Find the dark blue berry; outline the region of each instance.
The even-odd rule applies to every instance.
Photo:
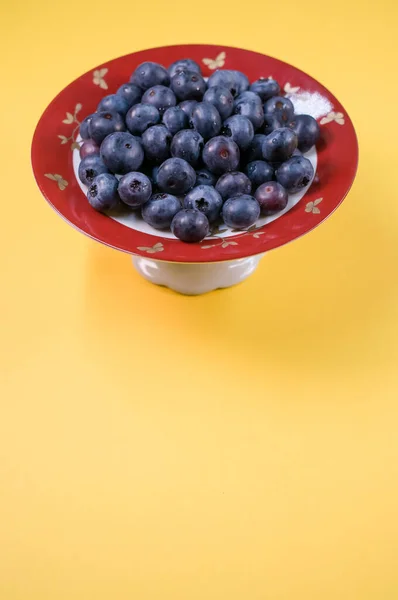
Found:
[[[209,222],[206,216],[201,211],[193,209],[183,209],[176,214],[171,224],[172,233],[180,240],[187,243],[196,243],[202,241],[209,233]]]
[[[176,133],[171,144],[171,155],[174,157],[181,158],[185,160],[193,166],[196,166],[199,162],[204,145],[204,141],[199,132],[189,129],[185,129]]]
[[[191,126],[206,140],[218,135],[220,131],[222,123],[220,115],[218,111],[214,105],[206,102],[201,102],[196,105],[192,113]]]
[[[89,125],[91,121],[93,115],[91,114],[90,114],[81,122],[80,127],[80,135],[83,140],[86,140],[90,138],[89,127]]]
[[[144,158],[144,152],[141,145],[134,136],[126,132],[117,132],[108,135],[102,143],[100,151],[103,162],[111,172],[118,174],[125,174],[131,171],[136,171],[142,165]]]
[[[198,102],[197,100],[187,100],[180,102],[178,106],[182,109],[187,116],[189,121],[193,118],[192,117],[193,111],[196,106]]]
[[[249,88],[249,81],[246,75],[238,71],[234,70],[216,70],[209,78],[208,83],[208,87],[223,87],[228,89],[232,95],[234,97],[245,91]]]
[[[229,199],[224,203],[222,210],[222,215],[225,225],[234,229],[246,229],[256,222],[260,215],[260,206],[256,199],[252,196],[243,194],[243,195],[236,196]]]
[[[152,62],[144,62],[138,66],[130,78],[130,82],[145,90],[156,85],[161,85],[168,86],[170,82],[170,78],[166,69],[160,64]]]
[[[250,194],[252,186],[251,187],[251,182],[248,177],[244,173],[235,171],[237,172],[232,172],[226,173],[219,178],[215,187],[220,194],[224,201],[225,200],[231,197],[236,196],[240,194]]]
[[[288,200],[288,194],[285,188],[277,182],[273,181],[269,181],[259,186],[255,193],[255,197],[260,206],[261,213],[265,216],[269,216],[281,211],[287,206]]]
[[[184,194],[194,186],[196,179],[196,173],[190,164],[186,161],[180,158],[171,158],[163,162],[158,171],[157,176],[157,184],[162,191],[178,195]]]
[[[229,138],[224,136],[217,136],[208,141],[203,149],[202,158],[205,165],[210,171],[216,174],[221,174],[230,171],[236,170],[239,164],[240,156],[239,148],[235,142]]]
[[[264,161],[260,160],[256,160],[247,164],[245,171],[252,184],[252,189],[254,190],[258,188],[262,183],[270,181],[274,178],[274,170],[271,165]]]
[[[214,187],[207,185],[200,185],[195,187],[185,196],[184,203],[185,208],[197,209],[206,215],[210,223],[214,222],[219,218],[220,212],[223,202],[221,195]]]
[[[244,150],[248,149],[254,137],[254,128],[252,122],[248,118],[241,115],[233,115],[224,122],[221,132],[221,134],[232,138],[233,141],[239,146],[240,150]]]
[[[89,139],[85,140],[87,141],[84,141],[81,147],[79,152],[82,159],[90,155],[99,155],[100,153],[100,148],[93,140]]]
[[[218,86],[214,86],[207,89],[205,93],[203,98],[203,102],[208,102],[215,106],[223,120],[227,119],[231,115],[233,111],[234,105],[233,97],[228,88]]]
[[[260,78],[251,84],[250,90],[258,94],[263,102],[274,96],[277,96],[280,92],[280,87],[277,81],[271,78]]]
[[[119,87],[116,93],[122,97],[127,102],[129,107],[130,107],[140,102],[142,95],[142,89],[132,83],[126,83]]]
[[[196,170],[196,181],[195,185],[197,186],[202,185],[209,185],[214,187],[217,181],[217,176],[209,171],[208,169],[202,168],[203,169]]]
[[[78,172],[79,179],[86,185],[90,185],[95,178],[100,174],[105,173],[109,173],[108,169],[99,155],[91,155],[82,159],[79,165]]]
[[[158,109],[160,114],[163,114],[166,109],[170,107],[175,106],[177,102],[176,97],[172,90],[168,87],[160,85],[156,85],[146,90],[143,95],[141,101],[142,103],[147,104],[154,106]]]
[[[271,133],[276,129],[282,127],[281,123],[276,115],[272,114],[265,114],[264,117],[264,122],[262,130],[265,135],[267,135]]]
[[[291,129],[284,127],[275,130],[267,136],[263,143],[262,150],[264,159],[271,162],[282,162],[290,158],[297,147],[298,140],[296,134]]]
[[[176,74],[182,71],[195,71],[201,74],[201,70],[199,64],[194,61],[195,60],[189,59],[181,59],[174,62],[168,67],[168,71],[171,78]]]
[[[142,143],[145,153],[146,158],[148,161],[161,162],[167,159],[170,155],[170,145],[172,140],[172,136],[168,129],[163,125],[154,125],[142,133]]]
[[[288,98],[280,96],[274,96],[265,102],[264,107],[264,114],[269,115],[273,115],[277,117],[281,125],[286,125],[293,117],[294,111],[294,107],[292,103]]]
[[[152,196],[142,207],[141,213],[144,221],[156,229],[168,229],[170,226],[174,217],[181,209],[181,203],[175,196],[167,193],[159,193]]]
[[[178,99],[183,101],[192,99],[197,100],[201,100],[206,89],[206,83],[201,74],[196,71],[187,70],[176,73],[172,78],[170,86]]]
[[[127,113],[126,118],[126,124],[129,131],[134,134],[140,135],[149,127],[158,124],[160,120],[160,115],[158,110],[156,107],[146,104],[139,103],[131,107]]]
[[[93,114],[89,123],[89,130],[90,136],[97,144],[101,144],[101,143],[109,133],[125,131],[126,127],[123,117],[119,113],[111,111],[101,111]]]
[[[108,173],[103,173],[96,176],[88,187],[87,196],[90,205],[96,210],[102,212],[116,208],[119,203],[119,197],[117,192],[118,184],[117,178]]]
[[[152,187],[151,182],[147,176],[140,172],[130,172],[121,178],[118,185],[118,191],[120,198],[124,203],[132,208],[137,208],[139,207],[149,200],[152,194]]]
[[[294,156],[282,164],[276,171],[276,180],[290,193],[294,193],[299,191],[308,185],[312,181],[314,174],[314,170],[310,161],[306,158],[302,156]]]
[[[264,113],[263,106],[259,97],[254,92],[246,91],[239,96],[235,101],[234,108],[234,113],[247,117],[252,123],[254,128],[257,129],[261,127],[264,121]]]
[[[163,114],[162,121],[164,124],[173,135],[179,131],[183,129],[187,129],[189,124],[189,120],[187,115],[181,108],[180,106],[174,106],[167,109]]]
[[[98,106],[97,111],[113,111],[118,113],[123,116],[128,112],[129,106],[128,102],[121,95],[115,94],[110,95],[106,96],[99,102]]]
[[[255,134],[251,143],[248,149],[244,153],[243,159],[246,163],[262,159],[262,146],[266,136],[262,134]]]
[[[312,116],[303,114],[304,115],[295,115],[292,120],[288,124],[287,126],[294,131],[298,138],[298,147],[301,152],[306,152],[311,149],[311,147],[315,145],[320,135],[320,129],[318,123]]]

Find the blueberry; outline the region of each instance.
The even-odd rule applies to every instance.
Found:
[[[206,89],[206,83],[201,74],[195,71],[188,70],[184,71],[181,71],[177,73],[172,77],[170,86],[176,96],[180,100],[191,100],[189,99],[201,100]]]
[[[195,100],[187,100],[180,102],[179,106],[184,112],[187,116],[190,121],[192,118],[193,111],[196,106],[198,102]]]
[[[168,72],[171,79],[175,74],[176,74],[182,71],[195,71],[201,74],[201,69],[198,63],[191,59],[181,59],[174,62],[168,67]]]
[[[151,182],[147,176],[140,172],[130,172],[121,178],[118,185],[118,192],[121,200],[127,205],[133,208],[137,208],[139,207],[149,200],[152,194],[152,187]]]
[[[194,186],[196,179],[196,173],[190,164],[186,161],[180,158],[171,158],[163,162],[158,171],[157,176],[157,184],[162,191],[179,195],[184,194]]]
[[[126,124],[129,131],[134,134],[140,135],[149,127],[158,124],[160,120],[160,115],[158,110],[156,107],[146,104],[135,104],[127,113],[126,118]]]
[[[195,185],[197,186],[202,185],[206,185],[215,186],[215,185],[217,181],[217,176],[208,170],[204,168],[203,168],[196,171],[196,181]]]
[[[187,129],[189,124],[189,120],[187,114],[182,110],[180,106],[174,106],[169,108],[164,112],[162,120],[164,124],[173,135],[179,131],[183,129]]]
[[[262,134],[255,134],[251,143],[249,147],[245,152],[243,158],[246,163],[256,160],[262,159],[262,146],[266,136]]]
[[[141,145],[134,136],[126,132],[118,132],[108,135],[102,143],[100,151],[103,162],[112,173],[123,174],[139,169],[143,162],[144,158],[144,152]]]
[[[89,125],[93,116],[94,115],[90,114],[81,122],[80,127],[80,135],[83,140],[86,140],[90,138],[89,127]]]
[[[100,153],[100,148],[93,140],[89,139],[86,139],[80,148],[80,158],[85,158],[86,156],[93,155],[99,155]]]
[[[280,211],[286,207],[288,202],[288,194],[285,188],[275,181],[269,181],[259,186],[255,193],[255,197],[260,206],[261,214],[268,216]]]
[[[254,190],[258,188],[262,183],[270,181],[274,178],[274,170],[271,165],[264,161],[260,160],[256,160],[247,164],[245,171],[252,184],[252,189]]]
[[[82,159],[79,165],[78,172],[79,179],[86,185],[90,185],[94,179],[96,177],[100,174],[105,173],[109,173],[108,169],[105,165],[101,158],[97,155],[91,155]]]
[[[228,88],[217,86],[215,86],[208,89],[205,93],[203,98],[203,102],[208,102],[215,106],[223,120],[227,119],[231,115],[233,111],[234,106],[233,97]]]
[[[144,221],[156,229],[169,229],[174,216],[181,210],[181,203],[175,196],[167,193],[160,193],[152,196],[142,207],[141,213]]]
[[[209,233],[209,223],[207,218],[201,211],[193,209],[183,209],[176,214],[171,224],[172,233],[180,240],[187,243],[194,243],[202,241]]]
[[[130,78],[130,82],[136,85],[140,88],[144,90],[156,85],[161,85],[168,86],[170,82],[170,78],[166,69],[160,64],[152,62],[144,62],[138,66]]]
[[[239,94],[235,99],[234,103],[234,107],[238,106],[239,104],[246,103],[254,104],[258,106],[262,105],[262,101],[259,95],[252,91],[248,90]]]
[[[235,171],[236,172],[232,172],[226,173],[219,178],[215,187],[220,194],[224,201],[225,200],[231,197],[236,196],[240,194],[250,194],[252,186],[251,187],[251,182],[247,176],[243,173]]]
[[[157,85],[150,88],[144,92],[141,102],[145,104],[149,104],[156,107],[159,111],[160,114],[163,114],[166,109],[170,107],[175,106],[177,102],[176,97],[172,90],[168,87]]]
[[[249,81],[247,77],[242,73],[238,71],[232,70],[216,70],[209,78],[208,83],[208,87],[222,87],[227,88],[234,97],[245,91],[249,88]]]
[[[127,113],[129,106],[128,102],[121,95],[115,94],[110,95],[106,96],[102,99],[98,105],[97,111],[111,111],[116,112],[123,116]]]
[[[277,96],[280,92],[280,87],[277,81],[270,77],[268,78],[261,78],[252,83],[249,89],[257,94],[258,94],[263,102],[274,96]]]
[[[214,105],[206,102],[201,102],[196,105],[192,114],[191,124],[194,128],[206,140],[218,135],[220,131],[222,123],[220,115],[218,111]]]
[[[205,165],[210,171],[216,174],[221,174],[228,171],[236,170],[239,164],[240,156],[239,148],[235,142],[229,138],[224,136],[217,136],[208,141],[205,146],[202,154],[202,158]]]
[[[263,128],[262,130],[265,135],[267,135],[271,133],[276,129],[282,127],[281,123],[278,118],[275,114],[265,114],[264,117],[264,121]]]
[[[297,147],[298,140],[296,134],[291,129],[284,127],[275,130],[267,136],[263,143],[262,149],[263,153],[263,158],[268,161],[275,162],[282,162],[290,158]]]
[[[256,222],[260,215],[260,206],[256,199],[250,195],[242,194],[243,195],[236,196],[229,199],[224,203],[222,210],[222,215],[225,225],[234,229],[246,229]]]
[[[196,209],[204,213],[210,223],[214,222],[219,218],[220,212],[223,202],[222,198],[218,191],[214,187],[207,185],[200,185],[195,187],[185,196],[184,203],[184,208]]]
[[[116,93],[123,98],[128,104],[129,108],[134,105],[140,102],[142,95],[142,89],[136,85],[132,83],[126,83],[119,87]]]
[[[142,135],[142,143],[147,160],[157,162],[161,162],[170,157],[170,145],[172,140],[172,136],[168,129],[163,125],[156,125],[148,128]]]
[[[298,138],[298,147],[301,152],[307,152],[318,140],[320,133],[320,129],[318,123],[312,116],[303,114],[301,115],[295,115],[292,120],[286,125],[295,132]]]
[[[204,141],[201,135],[196,131],[189,129],[185,129],[176,133],[171,144],[171,153],[173,157],[181,158],[185,160],[193,166],[196,166],[199,162],[204,145]]]
[[[254,128],[252,122],[248,118],[241,115],[233,115],[224,122],[222,129],[221,134],[232,138],[233,141],[239,146],[240,150],[246,150],[250,145],[254,137]]]
[[[294,107],[292,103],[288,98],[280,96],[274,96],[265,102],[264,107],[264,114],[268,114],[275,115],[278,119],[282,125],[288,123],[293,117],[294,111]]]
[[[117,192],[118,184],[117,178],[108,173],[101,173],[93,179],[88,188],[87,197],[90,204],[95,210],[102,212],[116,208],[119,203],[119,197]]]
[[[294,193],[299,191],[308,185],[312,181],[314,174],[314,170],[310,161],[306,158],[302,156],[294,156],[282,164],[276,171],[276,180],[290,193]]]
[[[252,123],[254,128],[257,129],[261,127],[264,121],[264,112],[263,107],[261,103],[261,99],[257,95],[252,92],[247,91],[240,95],[235,102],[234,109],[234,113],[247,117]]]
[[[102,111],[92,115],[89,125],[89,130],[90,136],[97,144],[101,144],[105,137],[111,133],[125,131],[126,127],[123,117],[119,113],[111,111]]]

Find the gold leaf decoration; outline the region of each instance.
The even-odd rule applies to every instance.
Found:
[[[78,142],[74,141],[71,145],[71,151],[73,152],[74,150],[78,150],[78,151],[80,150],[80,146]]]
[[[57,174],[46,173],[45,176],[50,179],[57,182],[59,189],[63,191],[66,187],[67,187],[68,183],[61,175]]]
[[[322,202],[323,198],[319,198],[314,201],[311,201],[307,203],[305,208],[305,212],[315,214],[320,214],[321,210],[317,206]]]
[[[62,135],[58,135],[58,138],[62,139],[61,140],[61,145],[68,143],[68,138],[66,136]]]
[[[300,86],[293,86],[288,82],[287,82],[284,87],[284,92],[287,94],[294,94],[298,92],[300,88]]]
[[[74,117],[71,113],[67,112],[66,115],[66,120],[65,118],[62,122],[66,124],[70,124],[74,122]]]
[[[158,252],[162,252],[164,249],[163,243],[159,242],[155,244],[151,247],[138,247],[138,250],[143,251],[149,254],[153,254]]]
[[[99,86],[100,88],[105,90],[109,88],[104,78],[105,75],[107,74],[108,70],[107,68],[103,68],[101,69],[95,70],[93,73],[93,82],[94,84]]]
[[[321,119],[320,124],[323,125],[334,121],[335,122],[340,125],[344,125],[345,121],[343,113],[339,112],[335,112],[333,111],[329,113],[326,116]]]
[[[225,51],[221,51],[215,59],[205,58],[202,59],[202,61],[210,70],[214,70],[223,67],[225,63],[226,54]]]

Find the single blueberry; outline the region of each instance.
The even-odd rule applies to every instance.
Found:
[[[250,179],[244,173],[235,171],[236,172],[229,172],[222,175],[218,180],[215,187],[220,194],[223,200],[226,200],[231,197],[236,196],[240,194],[250,194],[252,187]]]
[[[286,127],[283,127],[275,130],[267,136],[263,143],[262,150],[264,159],[271,162],[282,162],[290,158],[295,150],[296,150],[298,141],[297,136],[294,131]]]
[[[176,97],[173,91],[168,87],[160,85],[156,85],[146,90],[143,95],[141,101],[142,103],[147,104],[154,106],[158,109],[160,114],[163,114],[166,109],[170,107],[175,106],[177,102]]]
[[[91,155],[82,159],[79,165],[78,171],[78,175],[81,182],[87,186],[91,184],[95,177],[103,173],[109,173],[108,169],[99,155]]]
[[[249,81],[246,75],[238,71],[234,70],[217,70],[209,77],[208,82],[208,87],[223,87],[228,89],[232,95],[234,97],[245,91],[249,88]]]
[[[247,164],[245,171],[252,184],[252,189],[256,190],[262,183],[270,181],[274,178],[274,171],[273,167],[266,162],[261,160],[256,160]]]
[[[181,210],[181,203],[175,196],[167,193],[159,193],[154,195],[142,206],[141,213],[144,221],[156,229],[169,229],[174,216]]]
[[[203,98],[203,102],[208,102],[215,106],[223,120],[227,119],[231,115],[233,111],[234,105],[233,97],[228,88],[217,86],[213,86],[215,87],[208,88],[205,93]]]
[[[96,211],[103,212],[116,208],[119,203],[119,198],[117,190],[118,188],[118,182],[115,176],[108,173],[102,173],[95,177],[88,188],[87,197],[90,204]]]
[[[90,138],[89,127],[89,125],[93,116],[93,114],[91,114],[84,118],[80,125],[80,135],[83,140],[86,140]]]
[[[152,194],[152,187],[150,179],[144,174],[140,172],[131,172],[121,177],[118,186],[118,191],[120,198],[124,203],[132,208],[137,208],[139,207],[149,200]]]
[[[158,124],[160,120],[160,115],[158,110],[156,107],[146,104],[139,103],[131,107],[127,113],[126,118],[126,124],[129,131],[134,134],[140,135],[149,127]]]
[[[89,132],[90,136],[97,144],[101,144],[105,137],[111,133],[125,131],[126,128],[124,119],[119,113],[112,111],[101,111],[93,114],[89,123]]]
[[[178,195],[184,194],[194,186],[196,179],[196,173],[190,164],[186,161],[180,158],[171,158],[163,162],[158,171],[157,176],[157,184],[162,191]]]
[[[148,161],[161,162],[170,157],[170,145],[172,140],[172,136],[168,129],[163,125],[156,125],[148,128],[142,135],[142,143],[145,153],[145,155]]]
[[[170,78],[166,69],[160,64],[152,62],[144,62],[138,66],[130,78],[130,82],[136,85],[140,88],[144,90],[156,85],[161,85],[168,86],[170,83]]]
[[[253,93],[248,91],[241,94],[235,102],[234,109],[234,113],[241,115],[248,118],[252,122],[254,129],[259,129],[262,125],[264,121],[264,112],[263,107],[260,98]],[[260,101],[259,102],[253,98],[257,97]],[[248,95],[253,95],[253,97]]]
[[[290,193],[294,193],[299,191],[311,183],[314,176],[314,170],[310,161],[305,157],[297,155],[284,162],[276,171],[276,180]]]
[[[97,111],[111,111],[119,113],[121,116],[125,116],[129,107],[128,102],[121,95],[115,94],[110,95],[106,96],[102,99],[98,105]]]
[[[206,216],[201,211],[193,209],[183,209],[178,212],[173,219],[171,226],[172,233],[180,240],[187,243],[196,243],[202,241],[209,233],[209,222]]]
[[[285,188],[277,182],[273,181],[268,181],[259,186],[255,193],[255,197],[260,206],[261,214],[265,216],[269,216],[281,211],[287,206],[288,200],[288,194]]]
[[[263,104],[261,99],[259,95],[252,91],[248,90],[241,93],[235,98],[234,103],[234,107],[236,107],[241,104],[244,103],[248,103],[253,104],[257,106],[259,106]]]
[[[116,93],[126,100],[128,104],[129,108],[134,105],[140,102],[142,95],[142,89],[136,85],[132,83],[125,83],[119,87]]]
[[[182,110],[180,106],[174,106],[167,109],[163,114],[162,121],[164,124],[172,134],[172,135],[176,134],[179,130],[187,129],[189,124],[189,120],[187,114]]]
[[[263,102],[274,96],[277,96],[280,92],[280,87],[277,81],[270,77],[266,78],[260,78],[251,84],[250,90],[258,94]]]
[[[217,176],[209,171],[208,169],[203,168],[201,169],[196,170],[196,181],[195,185],[197,186],[202,185],[209,185],[214,187],[217,181]]]
[[[240,156],[239,148],[233,140],[224,136],[217,136],[208,141],[203,149],[202,158],[205,165],[210,171],[216,174],[221,174],[228,171],[236,170],[239,164]]]
[[[184,203],[184,208],[196,209],[205,214],[209,222],[213,223],[219,218],[220,212],[223,202],[221,195],[214,187],[207,185],[200,185],[195,187],[185,196]]]
[[[206,102],[201,102],[196,105],[192,114],[191,124],[195,130],[199,132],[202,137],[206,140],[216,136],[220,131],[222,123],[220,115],[218,111],[214,105]]]
[[[189,129],[185,129],[176,133],[171,144],[171,155],[174,157],[180,158],[185,160],[193,166],[196,166],[199,162],[204,145],[204,141],[201,135],[196,131]]]
[[[292,103],[288,98],[281,96],[274,96],[265,102],[264,107],[264,115],[275,115],[278,119],[281,125],[286,125],[293,118],[294,112],[294,107]]]
[[[256,222],[260,215],[260,206],[256,199],[249,195],[243,194],[228,199],[224,204],[222,210],[222,216],[225,224],[229,227],[235,229],[246,229]]]
[[[175,74],[176,74],[182,71],[195,71],[201,74],[201,69],[198,63],[191,59],[181,59],[172,63],[168,68],[169,75],[171,79]]]
[[[221,134],[232,138],[233,141],[239,146],[240,150],[244,150],[248,149],[254,137],[254,128],[252,122],[248,118],[241,115],[233,115],[224,122],[221,132]]]
[[[144,152],[141,145],[134,136],[126,132],[117,132],[108,135],[102,143],[100,151],[103,162],[111,172],[118,174],[125,174],[131,171],[136,171],[142,165],[144,158]]]
[[[79,152],[82,159],[90,155],[99,155],[100,153],[100,148],[94,141],[90,139],[86,139],[81,146]]]
[[[182,109],[187,116],[189,121],[193,118],[192,117],[193,111],[196,106],[198,102],[197,100],[187,100],[180,102],[178,106]]]
[[[178,99],[183,101],[192,99],[201,100],[206,90],[206,83],[201,74],[195,71],[187,70],[185,71],[181,71],[177,73],[172,77],[170,86]]]
[[[311,149],[311,147],[315,145],[320,135],[320,129],[316,120],[310,115],[303,114],[301,115],[295,115],[292,120],[286,126],[294,131],[298,139],[298,149],[302,152],[306,152]]]

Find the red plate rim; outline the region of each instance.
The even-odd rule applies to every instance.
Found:
[[[164,261],[196,263],[232,260],[263,253],[294,240],[315,228],[336,210],[347,194],[355,178],[358,162],[358,142],[352,122],[342,105],[322,84],[296,67],[272,57],[252,51],[227,46],[190,44],[158,47],[127,54],[91,69],[65,87],[46,108],[38,123],[33,137],[31,153],[33,172],[40,190],[48,202],[67,222],[86,235],[106,245],[128,253]],[[88,203],[74,175],[71,148],[75,142],[78,131],[78,122],[94,111],[99,101],[104,95],[114,92],[140,63],[149,60],[168,65],[177,59],[191,57],[201,64],[203,75],[208,76],[217,68],[237,69],[245,72],[251,81],[263,76],[273,75],[285,90],[298,87],[303,91],[318,92],[332,103],[334,109],[319,121],[321,125],[321,141],[318,147],[318,161],[316,177],[304,197],[290,210],[278,219],[257,229],[226,238],[208,238],[199,244],[186,244],[178,240],[163,237],[154,230],[154,235],[130,228],[94,210]]]

